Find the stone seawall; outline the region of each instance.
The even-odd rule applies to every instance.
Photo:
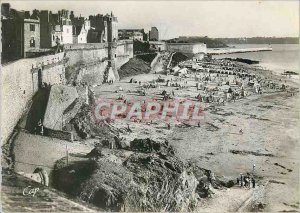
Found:
[[[71,66],[80,63],[84,64],[86,63],[90,63],[94,61],[103,61],[107,59],[108,57],[108,48],[106,44],[98,43],[100,44],[78,44],[66,45],[65,48],[66,57],[68,58],[68,63],[67,61],[66,66]]]
[[[102,43],[97,44],[83,44],[65,45],[65,52],[64,52],[53,55],[44,56],[36,58],[28,58],[19,60],[5,65],[1,67],[1,108],[0,121],[1,119],[1,141],[2,145],[6,141],[24,112],[31,99],[41,85],[45,83],[49,85],[58,84],[65,84],[65,70],[67,66],[78,66],[79,71],[78,78],[82,82],[99,85],[103,83],[105,70],[106,70],[109,64],[108,57],[108,44]],[[133,41],[118,41],[114,49],[111,62],[113,66],[115,76],[119,77],[117,70],[133,56]]]
[[[77,81],[81,83],[87,83],[91,85],[98,85],[102,84],[105,78],[105,72],[109,65],[109,52],[107,43],[91,43],[87,44],[79,44],[65,45],[66,58],[67,56],[68,60],[65,66],[73,66],[74,71],[78,69]],[[117,70],[124,64],[129,61],[129,59],[133,57],[133,41],[118,41],[114,46],[111,52],[112,53],[110,62],[114,72],[115,78],[119,79]]]
[[[50,85],[64,83],[64,67],[62,61],[63,61],[64,53],[57,54],[35,58],[22,59],[1,67],[1,75],[2,73],[1,82],[1,114],[0,118],[1,122],[1,145],[7,140],[13,129],[21,117],[27,105],[30,101],[37,90],[38,90],[39,84],[46,83]]]

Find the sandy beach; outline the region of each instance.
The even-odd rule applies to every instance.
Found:
[[[137,122],[120,119],[113,121],[110,125],[117,129],[125,129],[130,126],[131,132],[120,132],[119,136],[126,143],[136,138],[143,139],[149,138],[155,141],[168,141],[175,149],[178,157],[185,162],[190,162],[200,167],[211,171],[219,179],[236,181],[240,174],[252,173],[255,164],[256,189],[250,189],[236,185],[230,188],[215,189],[211,187],[211,196],[199,200],[196,210],[204,212],[229,211],[293,211],[298,209],[299,167],[298,153],[299,149],[299,136],[298,130],[299,114],[298,104],[299,92],[292,96],[290,92],[265,88],[265,92],[261,94],[256,94],[250,86],[244,89],[250,94],[245,97],[234,100],[227,100],[225,104],[207,103],[201,103],[204,109],[200,127],[196,125],[185,125],[178,123],[171,123],[171,128],[167,129],[167,123],[162,120],[151,123]],[[132,78],[143,84],[155,80],[160,76],[166,80],[176,79],[174,75],[163,75],[165,60],[160,60],[148,74],[143,74],[125,78],[118,82],[97,86],[92,88],[96,100],[110,100],[114,102],[121,96],[126,100],[137,100],[144,101],[163,98],[161,94],[164,90],[170,93],[174,91],[174,99],[194,99],[198,94],[205,92],[195,87],[196,83],[193,77],[185,78],[187,87],[181,89],[177,89],[164,83],[159,83],[159,87],[147,89],[145,96],[140,94],[142,87],[139,83],[129,83]],[[51,150],[60,149],[60,152],[52,152],[46,157],[42,154],[36,155],[34,150],[30,150],[25,147],[35,147],[29,144],[33,141],[27,134],[21,133],[17,139],[15,151],[16,161],[15,167],[20,170],[30,172],[34,168],[34,164],[23,165],[17,162],[25,162],[29,163],[38,161],[48,167],[50,174],[55,163],[65,155],[66,143],[70,154],[69,162],[77,161],[76,156],[89,153],[94,147],[96,139],[73,143],[63,142],[53,139],[47,141],[42,137],[34,143],[41,143],[40,147],[51,143]],[[248,65],[241,65],[250,72],[268,79],[274,82],[283,83],[288,86],[298,88],[298,84],[294,81],[279,75],[275,75],[270,71],[254,68]],[[85,88],[77,88],[80,96],[84,96]],[[25,149],[27,153],[32,153],[34,158],[27,154],[23,155]],[[231,75],[227,75],[230,81],[235,78]],[[261,209],[253,209],[260,205]],[[211,74],[212,78],[217,74]]]
[[[141,138],[152,137],[156,139],[167,139],[175,148],[182,160],[193,162],[199,166],[210,170],[218,176],[234,180],[242,173],[252,172],[255,163],[255,172],[258,178],[258,186],[263,187],[262,194],[256,201],[264,205],[264,211],[289,211],[297,209],[299,197],[298,191],[299,185],[299,163],[297,155],[299,148],[299,135],[297,131],[299,118],[298,95],[292,96],[286,92],[270,92],[262,94],[254,94],[238,100],[227,103],[223,106],[216,106],[204,111],[204,122],[201,122],[201,127],[194,126],[186,127],[174,125],[171,130],[161,129],[166,124],[155,124],[149,127],[138,123],[129,123],[134,133],[126,136],[128,140],[137,137]],[[160,91],[153,89],[148,89],[146,97],[125,93],[129,90],[134,91],[139,89],[138,84],[128,83],[131,78],[126,78],[117,83],[94,88],[96,97],[114,99],[124,93],[126,99],[144,99],[157,97]],[[218,211],[216,203],[221,202],[229,203],[226,209],[230,211],[239,209],[238,202],[242,197],[246,199],[250,190],[236,187],[222,193],[218,192],[207,200],[203,200],[199,207],[199,211]],[[278,75],[274,75],[272,72],[255,68],[247,67],[255,72],[270,79],[282,81],[288,85],[298,87],[296,82]],[[191,97],[197,94],[194,89],[190,88],[176,91],[177,97]],[[157,78],[158,74],[153,73],[134,76],[137,81],[145,82]],[[124,127],[127,125],[121,121],[117,121],[113,124],[118,127]],[[161,86],[160,90],[172,91],[172,88]],[[114,93],[120,86],[124,92]],[[158,64],[155,71],[161,70],[162,67]],[[167,79],[174,78],[174,76],[163,76]],[[250,194],[255,197],[254,189]],[[188,84],[194,84],[188,78]],[[242,129],[243,135],[238,131]]]

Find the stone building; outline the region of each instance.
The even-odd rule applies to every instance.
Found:
[[[106,15],[99,14],[95,16],[89,16],[90,24],[90,29],[88,33],[88,37],[87,42],[90,43],[101,43],[108,42],[109,33],[111,33],[112,42],[113,41],[117,41],[118,39],[118,19],[111,12],[111,15],[106,14]],[[110,30],[108,30],[108,21],[110,24]]]
[[[149,32],[149,41],[159,41],[159,32],[157,28],[155,27],[151,27],[151,30]]]
[[[72,44],[73,42],[73,29],[72,24],[68,10],[64,10],[58,11],[58,14],[54,14],[50,11],[44,10],[40,12],[40,16],[41,32],[40,30],[41,38],[41,48],[51,48],[57,45],[58,44]]]
[[[118,42],[118,21],[117,17],[114,16],[112,12],[111,15],[106,15],[106,16],[108,20],[109,24],[111,24],[111,28],[110,30],[109,28],[110,32],[107,32],[109,33],[111,32],[112,34],[112,41],[116,42],[117,40]]]
[[[52,13],[46,10],[42,10],[40,13],[40,35],[41,37],[40,42],[41,48],[49,48],[53,46],[52,43],[55,43],[55,37],[52,36],[52,31],[55,24],[56,24],[52,16]]]
[[[146,40],[146,35],[144,29],[119,29],[118,32],[118,36],[119,40],[133,40],[146,41],[147,39]]]
[[[101,14],[100,14],[93,16],[89,16],[90,25],[90,29],[88,33],[87,40],[88,43],[102,43],[107,42],[107,21],[103,15]]]
[[[87,37],[89,29],[85,28],[85,26],[83,25],[81,26],[73,26],[73,44],[86,43],[87,43]]]
[[[58,11],[59,23],[60,27],[61,26],[62,35],[61,44],[72,44],[73,42],[73,34],[72,29],[73,31],[72,23],[70,17],[69,11],[64,9],[60,11]]]
[[[73,42],[74,44],[83,43],[87,43],[87,40],[88,32],[90,29],[90,20],[86,19],[85,18],[80,16],[81,17],[75,17],[73,11],[71,11],[71,16],[70,14],[72,24],[73,26]]]
[[[35,19],[24,19],[24,23],[23,27],[24,31],[24,51],[25,57],[27,57],[32,54],[34,55],[35,52],[39,52],[40,46],[40,21]]]
[[[201,60],[207,52],[207,48],[206,44],[202,43],[166,43],[166,45],[167,51],[172,52],[180,52],[185,54],[186,55],[195,59],[197,59]]]
[[[40,22],[38,18],[35,14],[30,15],[30,11],[18,11],[14,9],[10,8],[10,5],[6,3],[1,5],[1,9],[2,39],[2,63],[23,58],[30,56],[35,52],[37,52],[40,48]]]

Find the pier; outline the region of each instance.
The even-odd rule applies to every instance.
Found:
[[[212,55],[227,54],[239,53],[252,52],[270,51],[272,51],[272,47],[265,47],[261,48],[210,48],[207,49],[207,53]]]

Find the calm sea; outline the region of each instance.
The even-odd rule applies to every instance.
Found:
[[[299,44],[272,44],[270,45],[273,49],[272,51],[243,53],[229,54],[215,55],[214,58],[244,58],[249,59],[256,60],[260,61],[259,65],[263,67],[274,71],[278,73],[281,73],[285,71],[294,71],[299,73]],[[237,48],[243,48],[266,47],[270,47],[266,43],[265,45],[259,44],[245,44],[241,45],[237,44],[231,44],[228,46],[234,46]]]

